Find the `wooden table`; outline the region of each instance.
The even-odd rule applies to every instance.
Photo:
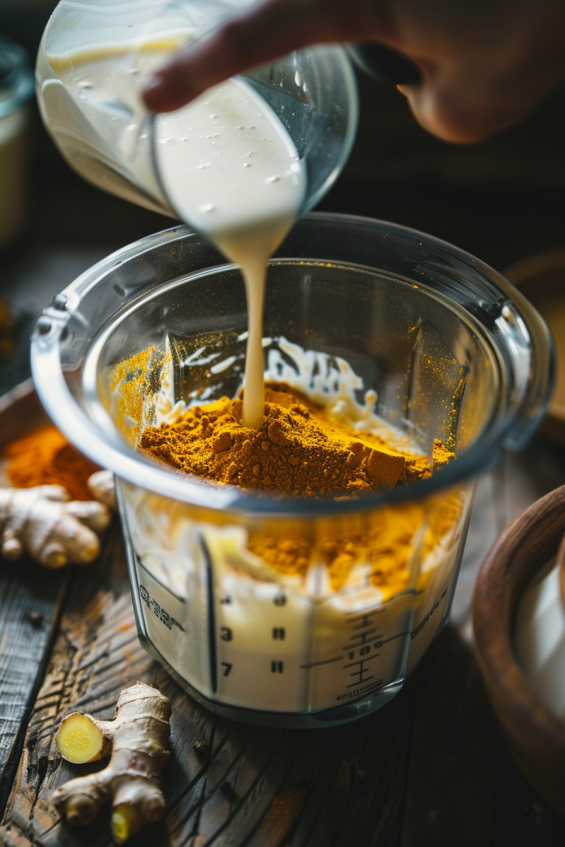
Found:
[[[508,458],[500,469],[480,481],[451,622],[398,696],[387,707],[365,719],[339,728],[289,731],[254,728],[214,717],[184,694],[164,670],[144,653],[137,640],[120,529],[117,522],[108,533],[100,561],[93,566],[49,573],[32,563],[0,564],[0,794],[4,811],[0,840],[4,847],[79,847],[111,845],[107,812],[92,827],[78,829],[61,822],[48,800],[54,787],[95,767],[64,764],[55,748],[54,734],[62,716],[76,709],[110,719],[120,690],[137,680],[156,684],[173,702],[171,759],[163,774],[167,812],[161,823],[147,827],[129,843],[136,845],[186,845],[190,847],[382,847],[426,845],[469,847],[551,847],[565,844],[565,823],[534,793],[511,760],[492,715],[473,656],[469,612],[474,576],[487,549],[503,526],[528,503],[565,480],[565,464],[549,447],[536,443],[524,458]]]

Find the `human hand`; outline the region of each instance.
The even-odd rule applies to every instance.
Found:
[[[401,87],[417,120],[426,130],[450,142],[474,142],[525,118],[565,75],[565,3],[561,0],[377,0],[266,0],[244,9],[203,41],[186,47],[152,77],[144,92],[145,104],[153,111],[168,112],[185,105],[209,87],[250,68],[314,43],[379,41],[402,52],[421,69],[422,84]]]

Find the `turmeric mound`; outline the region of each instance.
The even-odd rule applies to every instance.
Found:
[[[381,434],[371,431],[357,432],[328,408],[317,405],[306,396],[282,383],[270,383],[266,390],[265,419],[258,428],[246,428],[241,423],[242,401],[223,398],[213,403],[189,408],[176,423],[145,428],[137,445],[146,453],[178,470],[218,483],[232,484],[249,489],[307,496],[333,495],[350,497],[362,492],[385,490],[428,476],[455,457],[439,439],[434,442],[432,460],[399,447],[392,449]],[[463,506],[462,494],[454,492],[426,504],[406,503],[378,510],[369,526],[357,532],[342,534],[337,527],[314,537],[273,536],[262,530],[250,531],[247,548],[282,576],[299,576],[304,580],[312,563],[325,563],[333,591],[344,587],[357,563],[364,563],[369,570],[367,583],[380,589],[385,600],[404,590],[410,579],[410,563],[416,537],[421,527],[427,524],[422,551],[424,559],[457,523]],[[427,582],[427,573],[421,572],[418,589]]]
[[[315,495],[345,494],[349,496],[368,491],[390,490],[400,481],[431,474],[431,469],[425,457],[402,453],[387,446],[384,441],[368,433],[359,433],[333,425],[312,403],[285,386],[267,387],[264,421],[256,428],[246,428],[241,424],[242,400],[223,398],[213,403],[188,409],[179,422],[144,429],[138,446],[147,454],[179,470],[217,483],[232,484],[245,488],[297,495]]]
[[[57,428],[50,424],[23,435],[6,446],[2,455],[8,460],[7,475],[10,484],[15,488],[30,488],[40,485],[58,484],[66,488],[73,500],[92,501],[92,494],[87,485],[87,479],[100,468],[77,451]]]

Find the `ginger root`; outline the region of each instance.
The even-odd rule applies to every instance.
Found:
[[[26,489],[0,488],[0,542],[2,555],[9,559],[18,559],[26,552],[41,564],[50,568],[59,568],[68,563],[83,564],[93,561],[99,555],[100,543],[97,535],[107,527],[111,519],[111,513],[103,503],[86,501],[71,501],[68,492],[61,485],[45,485]]]
[[[105,769],[97,773],[74,779],[57,789],[52,796],[52,801],[60,814],[72,824],[86,825],[92,822],[100,809],[112,800],[112,813],[111,824],[114,841],[120,845],[137,832],[144,823],[159,820],[165,809],[165,801],[160,786],[160,772],[169,755],[168,746],[171,709],[169,699],[152,687],[139,682],[120,693],[115,718],[110,721],[100,721],[88,715],[74,713],[63,719],[56,736],[56,743],[61,756],[72,763],[92,762],[111,754],[110,762]]]

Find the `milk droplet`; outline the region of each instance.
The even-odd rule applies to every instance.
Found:
[[[207,213],[209,213],[215,210],[215,206],[213,204],[209,203],[210,204],[205,204],[204,206],[200,207],[200,211]]]
[[[269,183],[274,183],[280,181],[281,177],[277,175],[269,177],[266,181]]]
[[[243,167],[247,168],[251,167],[251,164],[249,163],[245,163],[244,162]]]

